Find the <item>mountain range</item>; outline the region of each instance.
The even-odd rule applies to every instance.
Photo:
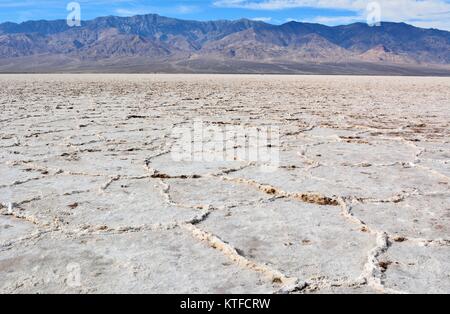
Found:
[[[101,17],[88,21],[83,21],[79,27],[69,27],[65,20],[47,21],[29,21],[18,24],[9,22],[0,24],[0,72],[178,72],[199,73],[294,73],[363,74],[446,75],[450,75],[450,32],[434,29],[422,29],[403,23],[392,23],[384,22],[374,27],[361,23],[332,27],[319,24],[294,22],[278,25],[244,19],[233,21],[224,20],[203,22],[182,20],[149,14],[130,17]]]

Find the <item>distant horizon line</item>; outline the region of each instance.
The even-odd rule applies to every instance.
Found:
[[[323,23],[294,20],[288,21],[284,23],[278,24],[260,20],[256,19],[242,17],[237,19],[216,19],[206,20],[184,19],[162,15],[157,13],[146,13],[144,14],[138,14],[126,16],[116,15],[112,15],[98,16],[94,18],[90,19],[82,20],[79,22],[84,23],[94,21],[98,19],[111,17],[120,18],[129,18],[152,15],[175,20],[190,22],[198,22],[203,23],[225,21],[230,22],[234,22],[244,20],[268,25],[277,26],[281,26],[292,23],[319,25],[330,27],[336,27],[353,25],[358,24],[363,24],[368,25],[367,22],[358,21],[351,23],[346,24],[330,25]],[[5,24],[12,24],[19,25],[31,22],[53,22],[66,21],[66,19],[37,19],[35,20],[28,20],[20,22],[6,21],[0,21],[0,25]],[[436,30],[444,32],[450,32],[450,31],[433,27],[426,28],[417,26],[404,22],[381,21],[380,24],[404,24],[413,27],[421,29]],[[376,26],[370,26],[373,27],[378,27]]]

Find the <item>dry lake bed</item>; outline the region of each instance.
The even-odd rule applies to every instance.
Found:
[[[450,78],[306,76],[161,75],[0,75],[0,259],[0,293],[396,293],[450,293]]]

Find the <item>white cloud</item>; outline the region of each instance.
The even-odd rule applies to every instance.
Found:
[[[322,24],[333,25],[344,25],[353,23],[358,22],[363,22],[365,21],[363,17],[357,16],[317,16],[313,18],[308,20],[308,22],[318,23]]]
[[[255,17],[257,18],[252,18],[253,21],[257,21],[266,22],[266,23],[272,21],[272,18],[270,17]]]
[[[191,5],[181,5],[177,6],[173,9],[177,12],[175,13],[183,14],[187,14],[194,13],[199,11],[199,9],[197,6]]]
[[[115,13],[121,16],[125,16],[140,15],[151,13],[155,13],[163,15],[170,15],[175,13],[180,15],[187,14],[195,13],[200,11],[200,8],[198,6],[190,5],[177,5],[179,6],[167,7],[148,6],[129,8],[119,8],[115,9]]]
[[[255,10],[284,10],[296,8],[314,8],[323,9],[346,10],[354,12],[353,15],[333,17],[319,17],[311,18],[331,24],[341,22],[361,20],[366,20],[367,10],[367,6],[372,0],[215,0],[214,5],[218,7],[226,7],[241,8]],[[402,22],[424,27],[438,27],[444,29],[450,30],[450,2],[447,0],[377,0],[381,7],[381,16],[383,21]]]
[[[121,16],[129,16],[145,14],[148,12],[150,12],[145,9],[131,9],[123,8],[119,8],[115,10],[116,14],[120,15]]]

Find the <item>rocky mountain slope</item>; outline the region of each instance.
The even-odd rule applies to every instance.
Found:
[[[180,20],[150,14],[131,17],[103,17],[83,22],[80,27],[69,27],[65,21],[30,21],[19,24],[7,23],[0,24],[0,71],[32,71],[44,63],[47,71],[93,69],[101,64],[108,69],[118,68],[132,71],[132,66],[155,64],[164,65],[174,65],[174,72],[180,64],[190,64],[196,70],[195,63],[212,64],[214,60],[225,62],[232,73],[234,65],[240,62],[257,63],[264,66],[285,63],[307,64],[330,63],[338,65],[365,63],[376,65],[427,67],[428,65],[450,67],[450,32],[433,29],[423,29],[402,23],[384,23],[379,27],[371,27],[362,23],[333,27],[316,24],[292,22],[281,25],[273,25],[257,21],[246,20],[201,22]]]

